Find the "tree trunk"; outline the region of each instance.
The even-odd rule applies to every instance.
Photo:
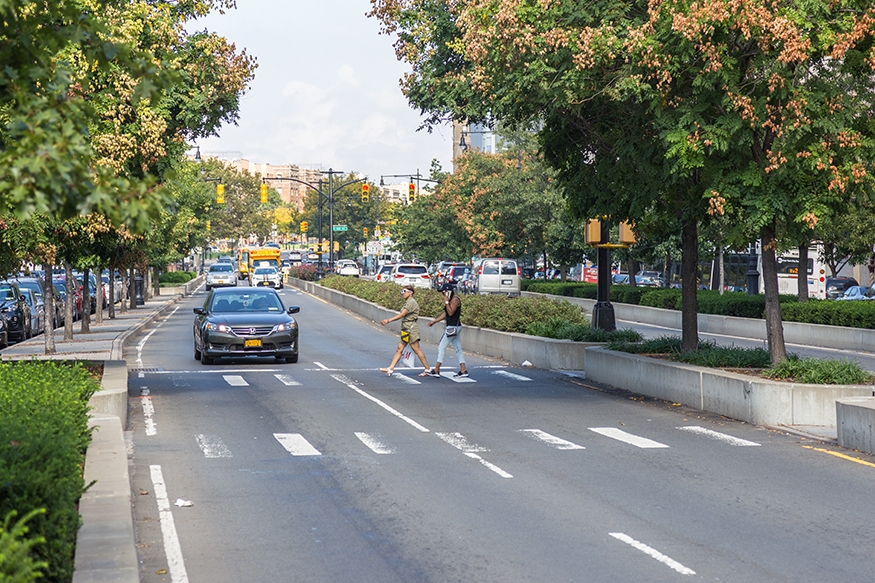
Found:
[[[629,285],[632,287],[637,287],[637,281],[636,277],[635,277],[639,270],[639,265],[638,261],[630,257],[627,261],[627,268],[629,276]]]
[[[46,291],[44,301],[46,316],[46,322],[44,335],[45,337],[45,354],[55,354],[56,352],[54,333],[55,323],[55,292],[52,284],[53,266],[47,265],[45,271],[45,286]]]
[[[67,306],[65,306],[65,315],[64,340],[69,341],[73,339],[73,303],[75,300],[74,296],[78,291],[76,282],[73,275],[71,263],[68,261],[64,261],[67,290]]]
[[[90,327],[91,301],[90,297],[89,268],[86,267],[83,271],[83,296],[82,305],[83,307],[81,321],[80,319],[82,333],[90,333]]]
[[[809,299],[808,280],[807,265],[808,267],[809,246],[806,244],[799,246],[798,251],[799,258],[797,275],[798,288],[797,290],[799,302],[805,302]]]
[[[775,220],[763,227],[761,233],[762,255],[762,273],[765,295],[765,314],[767,338],[770,360],[773,364],[781,362],[787,359],[786,349],[784,340],[779,298],[777,276],[776,245],[776,234]]]
[[[697,224],[695,218],[685,216],[682,231],[682,350],[687,351],[694,351],[698,350],[697,307],[697,295],[698,241]]]

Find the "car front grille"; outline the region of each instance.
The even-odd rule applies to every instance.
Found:
[[[270,333],[273,328],[272,326],[266,326],[264,327],[232,327],[232,331],[235,335],[240,336],[264,336]]]

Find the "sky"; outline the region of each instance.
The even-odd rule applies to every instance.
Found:
[[[220,129],[220,136],[197,140],[202,154],[245,159],[256,163],[288,164],[366,174],[373,183],[379,183],[381,175],[421,173],[428,177],[432,159],[437,159],[444,171],[451,171],[452,135],[450,126],[417,131],[424,118],[408,104],[399,87],[399,80],[410,67],[396,60],[391,37],[379,34],[378,20],[364,16],[370,10],[369,0],[237,0],[237,8],[222,15],[215,13],[189,24],[188,31],[207,29],[223,36],[258,60],[254,81],[241,100],[237,125],[227,124]],[[386,183],[405,182],[407,178],[387,179]]]

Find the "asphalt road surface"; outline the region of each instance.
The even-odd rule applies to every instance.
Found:
[[[343,583],[444,582],[643,582],[712,581],[754,583],[868,581],[875,570],[875,506],[871,502],[875,459],[852,451],[594,385],[580,377],[556,371],[515,368],[499,361],[467,355],[470,379],[418,378],[419,369],[388,377],[377,370],[390,362],[398,334],[288,287],[280,293],[287,305],[300,305],[301,351],[297,365],[252,357],[205,367],[192,356],[192,308],[203,304],[203,291],[184,301],[131,346],[128,353],[132,490],[143,582],[210,583],[269,582]],[[448,375],[457,369],[451,348],[442,369]],[[437,346],[423,345],[432,365]]]

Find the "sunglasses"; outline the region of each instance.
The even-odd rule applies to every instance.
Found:
[[[412,293],[412,290],[404,289],[402,289],[401,292],[402,296],[405,293]]]

